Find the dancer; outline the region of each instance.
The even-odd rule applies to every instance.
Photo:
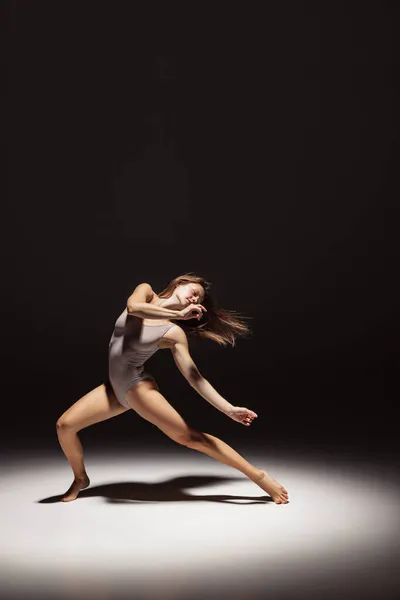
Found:
[[[211,293],[211,284],[203,278],[191,273],[187,273],[172,280],[160,294],[154,292],[148,283],[139,284],[128,299],[126,307],[116,322],[109,346],[109,380],[91,391],[75,402],[57,421],[57,432],[59,443],[71,466],[74,474],[74,481],[61,500],[65,502],[75,500],[81,490],[90,485],[83,458],[83,450],[77,432],[90,425],[121,414],[131,409],[155,425],[174,441],[201,452],[240,471],[271,496],[276,504],[285,504],[288,500],[288,491],[265,471],[252,465],[226,443],[210,434],[192,429],[160,392],[155,379],[143,369],[145,361],[159,349],[170,348],[177,367],[193,388],[207,401],[230,418],[248,427],[258,415],[249,408],[234,406],[224,399],[201,374],[189,353],[188,338],[209,338],[226,347],[229,342],[233,347],[237,336],[245,337],[249,332],[249,328],[236,312],[218,307]]]

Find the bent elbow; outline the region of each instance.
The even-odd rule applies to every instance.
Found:
[[[138,308],[136,304],[128,302],[127,305],[127,310],[128,314],[133,315],[137,312]]]
[[[193,367],[189,369],[188,380],[191,386],[194,387],[199,384],[200,381],[204,379],[200,372],[199,372],[197,368]]]

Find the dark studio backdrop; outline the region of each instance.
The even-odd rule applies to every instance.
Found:
[[[192,355],[201,372],[229,402],[255,410],[260,416],[249,429],[234,422],[205,402],[182,378],[168,350],[157,352],[147,364],[167,399],[194,426],[235,444],[258,447],[305,446],[319,451],[373,453],[397,451],[394,409],[398,393],[384,391],[384,379],[395,384],[399,354],[396,337],[398,296],[396,285],[396,247],[384,247],[383,206],[395,206],[398,84],[395,42],[399,11],[392,3],[286,3],[242,4],[235,8],[232,3],[30,2],[9,2],[4,47],[9,76],[9,212],[3,224],[4,266],[2,444],[6,448],[57,447],[55,421],[73,402],[107,378],[107,350],[114,323],[136,285],[146,280],[158,293],[175,276],[190,270],[211,280],[218,304],[251,317],[252,337],[226,349],[208,341],[192,344]],[[173,445],[160,431],[131,412],[81,431],[82,442],[106,448],[118,444]],[[394,218],[389,218],[387,230],[395,232]]]

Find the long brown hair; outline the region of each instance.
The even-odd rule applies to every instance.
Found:
[[[199,322],[195,319],[185,320],[179,320],[179,324],[191,338],[210,339],[225,347],[228,343],[233,347],[238,336],[243,337],[248,337],[251,331],[244,319],[248,319],[252,317],[245,317],[233,310],[225,309],[218,306],[216,300],[211,291],[212,284],[202,277],[196,275],[192,272],[188,272],[173,279],[158,295],[161,298],[167,298],[171,296],[177,286],[192,283],[200,284],[203,288],[205,293],[204,301],[200,303],[208,310],[203,315]]]

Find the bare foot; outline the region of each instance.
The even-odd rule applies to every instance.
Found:
[[[79,491],[89,486],[90,485],[90,481],[88,476],[83,477],[85,478],[75,479],[61,500],[63,502],[68,502],[76,499],[79,493]]]
[[[261,474],[259,478],[253,481],[258,485],[266,492],[271,496],[275,503],[280,504],[284,504],[288,502],[288,493],[286,489],[265,471],[261,470]]]

